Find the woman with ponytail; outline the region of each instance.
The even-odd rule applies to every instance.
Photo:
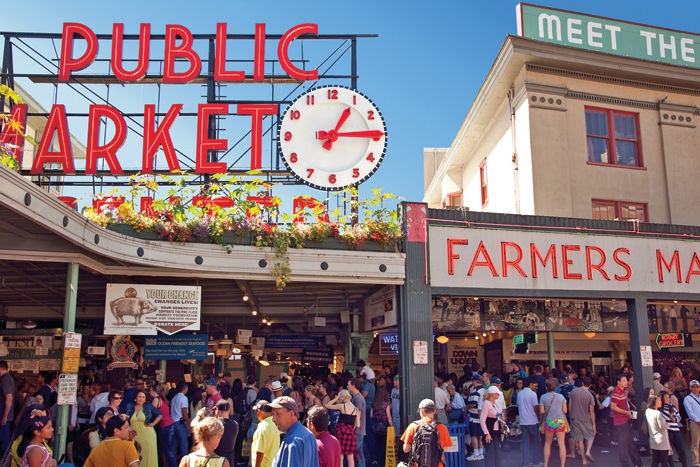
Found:
[[[56,467],[56,462],[44,445],[44,440],[51,439],[54,432],[51,419],[45,416],[38,416],[30,419],[18,449],[18,454],[22,456],[20,467]]]

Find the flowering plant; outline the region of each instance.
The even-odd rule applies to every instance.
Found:
[[[132,177],[132,183],[124,196],[120,196],[116,190],[95,196],[93,207],[83,208],[83,214],[95,223],[108,228],[125,224],[137,232],[151,232],[163,239],[176,242],[207,241],[220,244],[230,253],[234,243],[247,243],[261,247],[271,247],[275,252],[275,262],[272,266],[277,288],[284,288],[291,272],[287,252],[290,247],[302,248],[309,242],[322,242],[328,239],[336,239],[351,248],[358,248],[367,240],[374,241],[386,248],[396,245],[401,237],[396,211],[384,206],[387,202],[398,199],[393,195],[372,189],[373,196],[360,202],[352,195],[349,200],[355,212],[362,215],[363,223],[356,218],[340,215],[340,208],[328,213],[325,205],[310,203],[311,197],[305,197],[306,204],[291,215],[280,211],[281,200],[267,197],[267,204],[257,204],[251,201],[251,196],[265,195],[271,185],[261,180],[244,180],[222,174],[211,176],[215,181],[205,192],[189,189],[185,178],[175,182],[179,189],[170,189],[162,199],[150,199],[150,205],[138,211],[134,208],[137,196],[145,190],[152,194],[161,188],[153,176]],[[172,186],[173,180],[166,176],[159,176]],[[310,217],[314,222],[302,221]],[[190,200],[181,195],[191,195]]]

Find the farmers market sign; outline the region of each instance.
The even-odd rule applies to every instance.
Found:
[[[700,35],[579,13],[521,3],[516,8],[519,35],[526,38],[587,50],[687,67],[699,68],[700,58],[696,53],[700,39]]]

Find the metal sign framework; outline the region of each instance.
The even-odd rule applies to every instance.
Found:
[[[207,57],[202,57],[202,72],[185,86],[204,86],[207,104],[277,104],[277,114],[263,116],[263,130],[264,146],[269,145],[268,165],[262,169],[256,177],[282,185],[300,185],[280,160],[276,129],[285,108],[307,84],[304,90],[330,83],[349,82],[350,88],[357,89],[357,41],[361,38],[376,38],[377,34],[336,34],[302,35],[297,39],[300,44],[300,57],[290,60],[304,70],[312,61],[304,56],[304,41],[326,41],[332,44],[313,65],[318,69],[318,80],[306,83],[291,77],[283,72],[278,59],[264,59],[268,69],[262,81],[253,81],[253,75],[246,71],[245,80],[231,84],[264,83],[269,89],[269,100],[229,99],[221,91],[230,84],[215,81],[214,76],[215,44],[216,34],[193,34],[194,48],[206,42]],[[69,82],[59,82],[59,59],[56,43],[61,41],[62,35],[58,33],[0,32],[4,42],[0,83],[13,88],[17,79],[28,79],[31,83],[53,85],[55,102],[61,87],[67,87],[79,95],[86,103],[112,106],[121,112],[127,124],[127,132],[142,137],[144,112],[124,112],[115,101],[110,101],[110,87],[130,84],[118,80],[110,70],[106,73],[74,73]],[[22,175],[32,176],[34,182],[43,187],[77,186],[92,187],[94,193],[108,187],[120,187],[132,185],[128,176],[138,174],[139,170],[125,168],[123,176],[115,176],[105,169],[104,162],[95,175],[87,175],[83,169],[76,170],[75,175],[65,175],[60,170],[44,168],[40,177],[26,169],[19,170]],[[226,174],[242,176],[250,169],[242,167],[240,163],[251,150],[250,139],[252,130],[248,130],[241,138],[231,142],[225,151],[208,151],[208,162],[226,162],[228,170]],[[164,58],[156,59],[149,57],[149,65],[157,64],[161,73],[148,73],[138,84],[157,86],[158,103],[155,116],[157,121],[167,114],[160,111]],[[186,184],[205,187],[211,178],[206,174],[196,174],[188,180],[164,180],[158,184],[166,186]],[[175,150],[182,165],[182,170],[190,174],[194,172],[195,157],[175,145]],[[208,116],[208,138],[217,138],[222,131],[222,116]],[[38,69],[30,72],[16,69],[16,57],[20,54]],[[239,43],[251,42],[256,39],[254,34],[227,34],[227,40]],[[123,34],[124,50],[130,50],[129,43],[139,42],[139,34]],[[235,63],[239,66],[252,63],[253,59],[228,58],[225,63]],[[88,112],[68,112],[67,118],[88,118]],[[28,111],[26,116],[48,118],[49,112]],[[164,42],[166,38],[164,34],[150,34],[150,41]],[[280,40],[281,34],[265,34],[265,41]],[[98,41],[112,40],[111,34],[96,34]],[[98,58],[90,70],[99,68],[99,62],[109,62],[109,58]],[[179,112],[180,117],[198,117],[196,112]],[[53,59],[39,49],[53,50],[56,55]],[[153,169],[153,174],[172,174],[168,171]],[[5,109],[5,98],[0,96],[0,109]],[[123,62],[137,62],[135,58],[123,57]],[[107,124],[106,120],[100,122],[101,130],[106,129]]]

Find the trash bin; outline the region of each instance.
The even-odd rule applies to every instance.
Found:
[[[447,427],[453,445],[449,448],[445,449],[444,455],[445,459],[446,467],[465,467],[466,463],[465,440],[467,425],[465,424],[448,424]]]

